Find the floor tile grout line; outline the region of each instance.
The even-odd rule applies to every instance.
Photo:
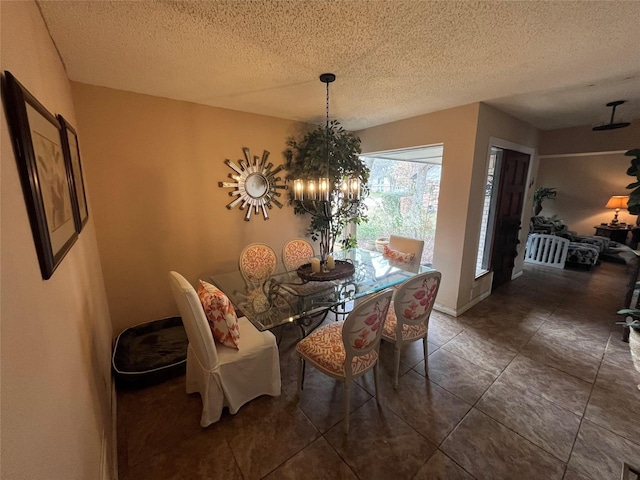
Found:
[[[480,402],[480,401],[486,394],[490,387],[489,387],[472,407],[475,408],[479,411],[486,415],[493,420],[511,431],[535,446],[549,454],[558,460],[566,465],[569,462],[558,458],[553,452],[551,452],[544,447],[527,438],[522,434],[518,432],[508,425],[504,424],[501,420],[493,417],[490,413],[486,412],[476,405]],[[563,407],[541,396],[535,395],[539,398],[542,398],[546,400],[564,410],[580,418],[580,422],[583,417],[574,413]],[[502,375],[500,375],[494,382],[492,385],[495,384]],[[569,453],[569,457],[570,459],[572,448]],[[511,383],[507,380],[502,380],[508,383]],[[576,437],[578,431],[576,429]],[[575,443],[575,437],[574,440]]]
[[[472,404],[470,409],[465,414],[458,422],[440,444],[438,448],[443,444],[474,408],[476,409],[510,431],[517,435],[524,440],[546,453],[550,455],[555,459],[561,462],[564,466],[563,477],[570,460],[564,461],[558,458],[552,453],[541,446],[528,439],[507,425],[504,425],[500,420],[496,419],[478,407],[477,406],[481,399],[485,396],[488,391],[504,374],[506,370],[520,353],[523,348],[527,345],[525,344],[516,354],[502,370],[499,374],[484,391],[480,397]],[[547,320],[541,324],[536,331],[540,329],[549,320]],[[569,459],[573,451],[573,443],[569,455]],[[580,424],[582,423],[583,415],[580,418]],[[576,433],[576,439],[579,431],[579,427]],[[529,359],[538,363],[537,360]],[[469,360],[466,361],[476,364]],[[452,392],[446,391],[454,395]],[[574,439],[574,445],[575,443],[575,437]],[[586,410],[586,403],[585,408]]]
[[[589,397],[585,405],[583,413],[580,417],[580,424],[575,437],[569,454],[569,458],[566,462],[556,457],[555,455],[536,443],[528,439],[508,426],[504,424],[476,406],[486,394],[489,389],[501,378],[508,367],[521,352],[541,328],[550,321],[551,316],[558,308],[557,306],[553,311],[548,314],[546,319],[539,325],[526,343],[517,350],[513,349],[512,351],[516,353],[506,366],[504,366],[501,371],[491,383],[484,391],[480,397],[472,404],[470,409],[465,414],[456,424],[439,445],[437,445],[438,449],[455,430],[474,408],[486,415],[497,423],[515,434],[524,440],[552,457],[562,463],[564,467],[563,472],[563,478],[566,473],[570,457],[573,452],[573,448],[579,432],[580,427],[584,418],[584,413],[590,399],[593,388],[595,385],[595,378],[592,386]],[[471,327],[469,325],[465,325],[463,329],[457,334],[438,348],[439,351],[442,348],[448,343],[452,341]],[[437,382],[433,381],[434,384],[442,388],[449,393],[459,398],[461,398],[453,393],[448,391],[445,387],[438,384]],[[502,345],[498,344],[487,339],[489,343],[497,347],[506,348]],[[483,367],[468,359],[464,358],[466,360],[482,369]],[[596,378],[601,364],[604,358],[601,358],[601,361],[598,366],[598,370],[596,372]],[[567,374],[568,373],[547,365],[546,366]],[[414,370],[415,373],[415,365],[409,368],[409,370]],[[432,382],[432,380],[426,375],[425,379]],[[484,318],[492,312],[490,311],[481,318]],[[534,359],[529,359],[537,363],[541,363]],[[404,421],[399,415],[394,412],[393,413]],[[459,399],[465,402],[467,400]],[[559,405],[557,405],[561,408],[565,408]],[[604,357],[604,350],[603,352],[602,357]],[[444,350],[449,352],[446,348]]]
[[[563,479],[565,477],[577,442],[582,428],[583,422],[588,419],[585,418],[586,412],[592,396],[597,380],[598,375],[603,362],[606,350],[606,346],[602,354],[600,362],[598,365],[594,379],[591,385],[590,391],[582,413],[580,416],[580,420],[576,434],[572,443],[569,455],[569,458],[566,463],[563,475]]]

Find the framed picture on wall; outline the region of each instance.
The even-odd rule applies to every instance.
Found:
[[[42,276],[45,280],[50,278],[54,271],[75,242],[78,236],[74,219],[72,193],[71,165],[64,156],[60,122],[9,72],[5,70],[5,94],[8,122],[25,200]]]
[[[63,150],[67,162],[71,167],[71,178],[72,198],[74,217],[77,232],[80,233],[88,219],[88,212],[81,165],[77,134],[74,128],[64,119],[62,115],[57,116],[61,126]]]

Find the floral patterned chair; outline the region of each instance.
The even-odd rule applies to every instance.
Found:
[[[267,278],[271,276],[275,271],[277,266],[277,257],[275,252],[270,246],[260,243],[254,243],[245,247],[240,254],[239,263],[239,268],[242,275],[246,282],[251,285],[261,286]]]
[[[344,382],[344,432],[349,433],[350,387],[353,379],[363,375],[373,369],[375,382],[376,400],[379,401],[378,373],[379,346],[385,319],[387,315],[393,293],[392,289],[386,289],[380,293],[370,296],[355,307],[343,322],[336,322],[320,327],[298,343],[296,349],[300,359],[298,382],[299,390],[303,389],[305,363],[307,362],[323,373]]]
[[[312,244],[303,239],[295,239],[286,243],[283,248],[282,257],[284,265],[287,270],[292,270],[296,269],[302,265],[310,262],[310,260],[314,255],[314,250]]]
[[[423,343],[425,373],[428,377],[428,360],[427,343],[428,323],[440,285],[441,273],[436,271],[420,274],[404,282],[397,290],[387,316],[382,334],[382,339],[395,344],[394,388],[397,388],[400,358],[400,354],[404,344],[422,339]]]

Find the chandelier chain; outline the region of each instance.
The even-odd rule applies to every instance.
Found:
[[[329,125],[329,82],[327,82],[326,85],[326,127],[328,131]]]
[[[327,182],[329,179],[330,166],[329,164],[330,160],[329,145],[329,99],[330,101],[329,92],[329,86],[330,82],[328,80],[326,83],[326,142],[326,148],[327,170]]]

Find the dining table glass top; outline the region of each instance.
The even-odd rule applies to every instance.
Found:
[[[315,277],[306,272],[295,270],[286,271],[282,265],[273,275],[260,282],[247,282],[239,270],[211,276],[211,282],[226,294],[242,315],[246,316],[260,331],[265,330],[320,314],[345,303],[399,284],[419,273],[433,271],[430,267],[421,266],[419,272],[411,272],[390,264],[387,258],[378,252],[361,249],[352,249],[333,254],[337,264],[347,262],[353,265],[353,273],[343,278],[334,279],[330,272],[317,275],[331,279],[321,281],[311,280]]]

